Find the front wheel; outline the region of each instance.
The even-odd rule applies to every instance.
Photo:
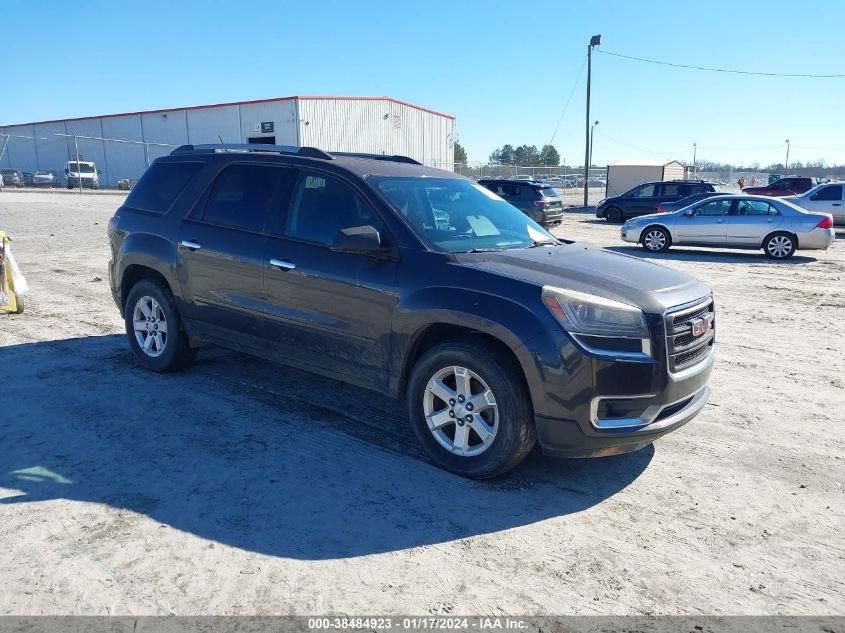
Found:
[[[641,239],[642,246],[647,250],[651,252],[665,252],[670,247],[671,241],[669,233],[664,229],[660,227],[649,227],[644,232]]]
[[[797,241],[792,235],[785,233],[776,233],[766,238],[764,242],[763,247],[767,257],[774,259],[785,259],[791,257],[797,248]]]
[[[171,292],[161,284],[152,280],[144,279],[133,286],[127,298],[125,309],[125,325],[128,339],[133,352],[144,367],[153,371],[163,373],[181,370],[192,363],[197,354],[197,349],[190,347],[187,335],[184,330]]]
[[[605,220],[609,223],[621,223],[623,219],[623,215],[621,209],[615,207],[611,207],[605,211]]]
[[[439,344],[424,354],[415,365],[411,374],[408,392],[409,417],[416,437],[433,462],[445,469],[462,476],[475,479],[494,477],[510,469],[524,459],[536,441],[532,405],[518,365],[502,350],[487,341],[468,338]]]

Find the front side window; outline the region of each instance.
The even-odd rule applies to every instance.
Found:
[[[246,164],[235,164],[227,167],[220,173],[215,182],[208,198],[203,216],[205,222],[222,225],[249,231],[262,231],[272,208],[279,204],[279,197],[294,172],[290,169],[266,165]]]
[[[733,201],[728,199],[729,200],[719,200],[706,203],[702,205],[695,211],[695,215],[708,216],[724,216],[729,214]]]
[[[438,252],[469,252],[475,250],[500,250],[526,247],[541,242],[556,242],[555,238],[520,211],[492,192],[472,182],[458,179],[416,178],[381,178],[370,178],[373,184],[427,247]]]
[[[655,185],[651,184],[647,184],[649,185],[644,185],[632,191],[631,196],[641,198],[654,197]]]
[[[331,246],[342,229],[370,225],[382,234],[384,230],[383,222],[370,205],[349,187],[337,179],[327,175],[302,172],[298,177],[287,218],[285,236]]]
[[[744,216],[761,216],[778,215],[778,211],[770,204],[766,202],[757,200],[743,200],[738,203],[737,208],[737,215]]]

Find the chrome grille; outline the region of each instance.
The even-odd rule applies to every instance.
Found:
[[[669,311],[666,315],[667,351],[669,371],[675,373],[691,367],[704,360],[709,354],[715,342],[715,306],[711,297],[690,307],[680,307]],[[710,323],[703,332],[693,333],[693,323],[701,324],[703,319],[704,324]]]

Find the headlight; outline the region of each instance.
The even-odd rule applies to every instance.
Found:
[[[597,204],[596,206],[597,208],[602,206],[607,200],[608,199],[601,199]]]
[[[648,339],[649,331],[642,310],[630,305],[590,294],[544,285],[542,292],[543,301],[564,329],[571,333],[595,336]]]

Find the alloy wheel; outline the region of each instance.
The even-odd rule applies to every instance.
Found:
[[[666,244],[666,236],[664,232],[658,229],[654,229],[647,232],[643,238],[643,242],[647,249],[651,251],[659,251],[665,248]]]
[[[153,298],[149,296],[143,296],[137,301],[133,310],[133,326],[136,342],[143,353],[152,358],[160,356],[166,348],[168,336],[168,326],[166,317],[159,303]]]
[[[771,256],[779,259],[788,256],[792,249],[792,243],[791,239],[783,235],[776,235],[768,241],[767,248],[768,251]]]
[[[449,366],[438,371],[429,379],[423,397],[424,414],[429,430],[440,445],[453,454],[469,457],[482,454],[493,444],[499,427],[498,407],[492,391],[479,375],[465,367]]]

